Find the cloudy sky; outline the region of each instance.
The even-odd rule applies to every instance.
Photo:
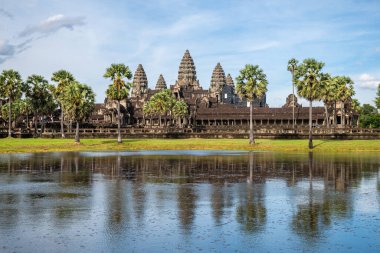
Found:
[[[51,73],[59,69],[65,69],[73,73],[78,80],[92,86],[96,93],[98,103],[103,101],[105,88],[109,82],[102,77],[107,66],[113,63],[125,63],[134,72],[139,62],[143,65],[147,74],[150,88],[154,86],[161,72],[169,85],[176,81],[179,63],[186,49],[189,49],[196,65],[198,77],[203,88],[208,88],[212,71],[217,62],[221,63],[226,73],[236,77],[240,69],[247,63],[260,65],[266,74],[269,82],[267,100],[270,107],[277,107],[284,104],[286,95],[291,94],[291,75],[286,69],[288,59],[293,57],[301,59],[313,57],[326,63],[325,70],[333,75],[348,75],[355,81],[356,97],[363,103],[373,103],[376,88],[380,80],[380,0],[364,1],[347,0],[291,1],[274,0],[258,1],[232,0],[228,1],[182,0],[107,1],[83,0],[79,1],[43,0],[0,0],[0,70],[12,68],[19,71],[25,79],[29,74],[41,74],[50,79]]]

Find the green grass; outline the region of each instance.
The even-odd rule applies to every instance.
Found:
[[[124,139],[122,144],[118,144],[115,139],[82,139],[80,144],[75,144],[73,139],[44,139],[40,138],[34,139],[26,139],[6,138],[0,140],[0,153],[46,152],[61,151],[97,151],[120,150],[241,150],[274,151],[292,151],[305,152],[309,151],[308,147],[308,140],[282,140],[256,139],[256,145],[250,146],[247,139],[153,139]],[[380,152],[380,140],[314,140],[314,151],[319,152]]]

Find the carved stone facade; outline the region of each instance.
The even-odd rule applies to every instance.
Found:
[[[180,125],[185,127],[192,128],[220,126],[232,127],[235,126],[247,126],[249,123],[249,104],[246,100],[241,98],[236,94],[234,81],[230,74],[226,76],[221,64],[217,63],[211,75],[210,88],[206,90],[202,88],[197,78],[196,68],[193,59],[187,49],[180,62],[178,73],[178,77],[174,84],[169,87],[175,97],[179,100],[185,101],[188,105],[189,113],[185,118]],[[143,67],[140,63],[134,75],[131,96],[125,103],[123,110],[123,118],[124,125],[128,124],[143,127],[158,127],[163,125],[172,126],[178,125],[175,118],[168,115],[157,115],[146,117],[143,113],[143,105],[156,93],[168,87],[162,75],[160,75],[156,84],[155,89],[149,89],[147,77]],[[254,125],[266,127],[271,126],[291,126],[293,121],[293,106],[295,109],[295,119],[296,125],[308,125],[309,111],[307,107],[303,108],[297,101],[297,97],[294,97],[294,103],[292,94],[287,97],[285,105],[281,108],[269,108],[266,102],[266,94],[259,99],[256,99],[253,104]],[[325,116],[323,107],[313,107],[313,126],[319,126],[325,124]],[[112,105],[106,105],[107,110],[112,110]],[[108,117],[115,116],[108,111]],[[348,108],[345,113],[349,115]],[[347,121],[347,126],[351,122]]]

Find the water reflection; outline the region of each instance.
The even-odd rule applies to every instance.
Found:
[[[252,245],[244,237],[261,238],[255,242],[266,250],[280,249],[274,245],[265,247],[265,242],[275,239],[290,247],[297,245],[298,249],[304,250],[311,245],[318,250],[331,247],[328,237],[335,230],[343,230],[348,241],[352,234],[347,234],[350,224],[355,221],[359,229],[366,230],[365,238],[369,240],[380,234],[375,223],[379,226],[380,159],[378,154],[289,154],[265,152],[245,152],[239,153],[217,152],[202,153],[182,152],[178,155],[174,152],[136,154],[132,152],[114,153],[61,153],[0,155],[0,239],[0,246],[12,247],[12,236],[20,236],[20,229],[28,233],[38,230],[41,224],[49,231],[58,231],[75,242],[70,250],[83,246],[77,238],[71,238],[74,229],[79,236],[91,236],[92,240],[98,239],[93,247],[123,252],[125,240],[135,247],[127,251],[142,251],[152,249],[153,245],[157,245],[157,251],[164,251],[174,241],[181,250],[185,243],[194,243],[207,233],[211,239],[205,245],[213,244],[221,238],[228,241],[223,249],[249,249]],[[44,238],[32,236],[33,240],[25,243],[43,242]],[[150,238],[149,244],[140,241],[142,234]],[[371,247],[380,244],[376,240],[365,245]],[[45,235],[60,241],[52,232]],[[185,242],[179,238],[179,234],[186,236]],[[83,227],[89,230],[83,235]],[[238,245],[234,241],[246,242]],[[375,217],[376,223],[371,222]],[[301,244],[293,243],[298,240]]]

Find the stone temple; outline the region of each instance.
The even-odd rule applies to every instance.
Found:
[[[186,50],[179,65],[177,81],[168,87],[162,73],[158,78],[154,89],[149,88],[146,74],[143,66],[139,64],[133,76],[133,83],[130,97],[121,103],[122,121],[123,126],[131,125],[137,127],[181,126],[181,127],[205,129],[216,126],[239,130],[239,126],[247,126],[249,122],[249,102],[241,98],[236,94],[234,80],[230,74],[226,74],[221,64],[217,63],[212,72],[210,80],[209,89],[203,89],[197,77],[196,67],[190,52]],[[308,126],[309,114],[309,107],[303,107],[297,102],[297,98],[290,94],[281,108],[270,108],[266,102],[266,95],[253,101],[253,124],[257,127],[261,126],[264,128],[282,126],[292,126],[293,116],[293,109],[295,116],[295,125],[300,126]],[[176,124],[176,119],[170,115],[144,117],[143,108],[144,104],[156,93],[167,88],[171,90],[176,99],[185,101],[188,106],[189,113],[180,124]],[[97,104],[96,109],[92,117],[92,123],[107,125],[116,123],[116,104],[106,98],[105,104]],[[344,106],[345,110],[337,110],[338,126],[351,126],[358,115],[353,112],[349,104],[338,104],[338,109]],[[325,125],[327,119],[331,124],[332,118],[326,119],[324,107],[313,107],[313,127]]]

